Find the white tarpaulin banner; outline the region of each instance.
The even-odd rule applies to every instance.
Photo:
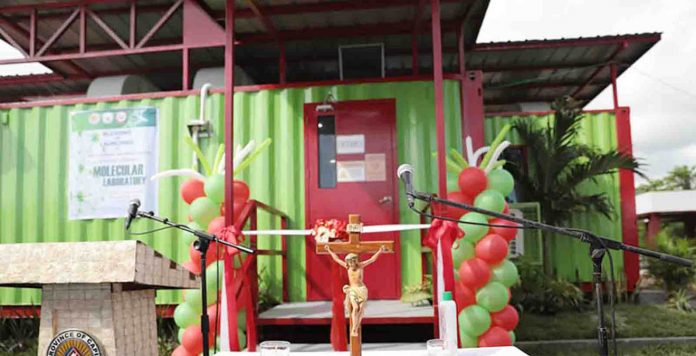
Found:
[[[157,160],[158,137],[157,133],[158,109],[151,107],[121,108],[115,109],[71,112],[69,122],[69,171],[68,182],[69,220],[86,219],[113,218],[124,217],[129,201],[133,199],[140,199],[142,210],[156,211],[157,183],[148,179],[158,171]]]

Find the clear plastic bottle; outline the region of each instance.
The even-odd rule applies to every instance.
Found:
[[[457,308],[452,296],[452,292],[446,291],[443,294],[443,298],[439,305],[439,324],[440,338],[445,341],[445,347],[450,355],[456,355],[456,351],[458,347],[457,316]]]

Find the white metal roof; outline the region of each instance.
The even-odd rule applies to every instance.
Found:
[[[636,196],[636,211],[638,216],[643,216],[655,213],[660,214],[696,212],[696,190],[686,190],[684,191],[664,191],[643,193]]]

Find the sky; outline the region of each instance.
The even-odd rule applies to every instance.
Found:
[[[482,42],[533,39],[565,38],[652,32],[662,32],[662,40],[618,78],[619,105],[631,107],[631,118],[634,153],[645,165],[643,170],[651,178],[660,178],[676,165],[696,165],[696,89],[689,84],[696,83],[696,28],[692,21],[696,18],[696,1],[687,0],[491,0],[478,40]],[[47,72],[46,68],[39,64],[24,64],[0,67],[0,75],[38,73]],[[587,109],[603,109],[612,108],[611,88],[609,87],[588,105]],[[21,55],[5,43],[0,40],[0,58],[15,58]]]
[[[691,84],[696,82],[696,24],[696,1],[689,0],[509,0],[492,0],[478,38],[478,42],[555,38],[563,38],[655,32],[662,32],[662,39],[630,68],[620,76],[617,82],[620,106],[630,106],[634,155],[645,163],[644,172],[652,179],[662,177],[675,165],[696,165],[696,89]],[[611,87],[608,87],[585,108],[591,109],[605,109],[613,107]]]

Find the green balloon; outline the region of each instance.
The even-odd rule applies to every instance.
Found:
[[[225,185],[225,179],[224,175],[220,174],[216,174],[211,176],[206,179],[204,186],[204,190],[207,197],[211,199],[214,203],[220,204],[224,201]]]
[[[242,309],[238,311],[237,323],[238,329],[243,331],[246,332],[247,325],[246,324],[246,309]]]
[[[210,222],[216,217],[220,215],[220,205],[215,203],[214,201],[207,197],[199,197],[191,203],[190,208],[190,214],[193,219],[199,226],[203,226],[207,227]]]
[[[509,334],[511,338],[512,342],[513,345],[516,341],[516,337],[514,331],[509,331]]]
[[[469,335],[464,332],[463,328],[460,328],[460,339],[462,348],[476,348],[478,345],[478,338],[474,336]]]
[[[458,174],[454,174],[448,173],[447,176],[447,190],[448,192],[452,192],[454,191],[459,192],[460,188],[458,184]]]
[[[216,261],[208,266],[206,269],[206,282],[209,293],[216,293],[223,282],[224,284],[222,272],[224,268],[224,261]]]
[[[488,182],[488,189],[493,189],[499,192],[504,196],[508,196],[514,189],[514,179],[512,175],[507,171],[503,169],[497,169],[487,174]]]
[[[178,337],[177,339],[179,344],[182,344],[182,340],[184,332],[185,332],[185,328],[179,328],[178,333]]]
[[[511,261],[506,259],[500,265],[496,266],[492,269],[492,274],[491,281],[499,282],[506,287],[510,287],[514,285],[518,281],[519,277],[517,267]]]
[[[508,291],[505,286],[498,282],[489,282],[486,286],[482,287],[476,294],[476,304],[484,308],[489,312],[494,313],[503,309],[508,304]]]
[[[452,254],[454,267],[457,268],[461,265],[461,263],[475,256],[475,250],[474,245],[470,242],[461,239],[456,242],[452,249]]]
[[[186,303],[181,303],[175,308],[174,315],[173,314],[176,325],[181,329],[184,329],[199,322],[199,314],[194,310]]]
[[[461,333],[465,333],[472,336],[477,337],[484,333],[491,326],[491,319],[488,311],[480,306],[476,305],[472,305],[465,308],[460,312],[458,317]]]
[[[238,330],[238,337],[240,348],[242,350],[246,348],[247,341],[246,337],[246,333],[243,330],[239,329]]]
[[[488,226],[460,223],[459,226],[464,231],[465,235],[462,241],[467,241],[474,244],[479,241],[482,237],[486,235],[489,229]],[[474,223],[479,224],[487,224],[488,222],[487,218],[483,215],[478,213],[472,212],[463,215],[460,219],[461,221]]]
[[[487,189],[482,192],[475,198],[474,205],[476,207],[497,212],[502,212],[505,207],[505,198],[499,191],[491,189]]]
[[[185,304],[188,304],[191,309],[198,314],[200,314],[202,310],[202,292],[198,289],[189,289],[184,291],[184,296]]]

